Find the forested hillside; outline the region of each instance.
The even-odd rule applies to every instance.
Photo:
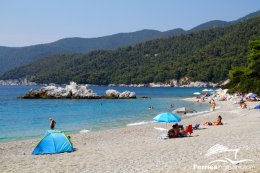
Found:
[[[229,72],[229,77],[231,80],[231,82],[224,86],[230,90],[228,91],[232,93],[237,92],[249,93],[251,92],[256,93],[260,96],[260,38],[259,36],[259,40],[251,41],[249,42],[249,46],[250,52],[249,50],[248,66],[246,67],[236,66],[238,67],[232,67],[232,68]]]
[[[157,38],[163,38],[176,35],[179,35],[186,31],[179,29],[175,29],[177,30],[173,30],[166,32],[161,32],[153,30],[144,30],[131,33],[122,33],[109,36],[102,37],[96,38],[68,38],[62,39],[52,43],[35,45],[33,46],[19,47],[15,48],[9,47],[0,47],[0,62],[5,65],[0,66],[0,73],[16,67],[27,64],[42,57],[54,54],[65,53],[75,53],[88,52],[94,50],[112,50],[121,47],[129,45],[133,45],[137,43],[143,42]]]
[[[172,79],[179,79],[182,77],[188,77],[192,82],[196,80],[218,82],[227,78],[231,66],[246,66],[248,57],[248,44],[249,40],[256,40],[260,35],[260,16],[255,18],[243,21],[237,24],[223,28],[219,28],[201,31],[166,39],[159,39],[150,41],[133,46],[129,46],[124,48],[120,48],[114,51],[95,51],[83,54],[61,55],[55,55],[44,58],[25,66],[9,71],[1,76],[2,79],[12,79],[25,77],[29,77],[39,83],[67,83],[71,81],[94,84],[125,83],[125,84],[136,83],[163,82]]]
[[[256,16],[260,16],[260,11],[257,11],[237,20],[229,22],[221,21],[210,21],[193,28],[193,29],[186,31],[182,29],[178,28],[163,32],[158,31],[154,30],[143,30],[135,32],[129,33],[122,33],[96,38],[68,38],[62,39],[52,43],[35,45],[31,46],[21,47],[8,47],[0,46],[0,62],[1,64],[0,69],[0,73],[12,69],[12,68],[27,64],[42,57],[47,56],[54,54],[65,53],[84,53],[89,52],[95,50],[114,50],[121,47],[132,45],[154,39],[161,38],[166,38],[174,36],[178,36],[183,34],[187,34],[191,32],[199,31],[204,30],[215,28],[224,27],[234,24],[240,21],[246,20]]]

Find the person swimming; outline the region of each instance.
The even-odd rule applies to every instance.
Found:
[[[50,122],[50,127],[53,131],[56,123],[56,122],[53,118],[49,118]]]
[[[148,109],[150,110],[154,109],[153,106],[149,106]]]

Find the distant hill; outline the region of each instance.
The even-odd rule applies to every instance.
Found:
[[[0,76],[0,79],[9,79],[28,78],[39,83],[66,83],[73,81],[80,83],[99,84],[120,83],[129,84],[133,83],[137,84],[142,83],[159,82],[163,82],[175,79],[179,80],[184,77],[188,77],[192,81],[218,82],[226,79],[229,71],[232,66],[246,66],[248,54],[248,41],[259,39],[260,33],[260,17],[256,17],[222,28],[217,28],[205,30],[169,38],[151,40],[144,43],[140,43],[134,46],[128,46],[114,50],[99,50],[86,53],[51,55],[45,58],[42,58],[29,64],[9,71]]]
[[[54,54],[65,53],[80,53],[87,52],[95,50],[113,50],[117,48],[135,44],[158,38],[167,38],[167,37],[180,35],[185,33],[185,31],[181,29],[175,29],[170,31],[162,32],[154,30],[143,30],[135,32],[129,33],[122,33],[96,38],[68,38],[62,39],[52,43],[35,45],[34,46],[18,47],[6,47],[0,46],[0,62],[5,65],[0,66],[0,73],[22,65],[26,64],[43,57]]]
[[[51,47],[61,48],[71,53],[84,52],[88,52],[94,50],[107,50],[107,49],[111,50],[130,45],[132,45],[154,39],[159,38],[164,38],[172,36],[176,36],[185,33],[185,31],[181,29],[175,29],[170,31],[162,32],[154,30],[143,30],[135,32],[129,33],[120,33],[109,36],[107,36],[96,38],[65,38],[49,44],[50,48]]]
[[[204,30],[215,28],[217,28],[229,26],[233,24],[235,24],[242,21],[259,16],[260,16],[260,10],[258,11],[257,11],[253,13],[251,13],[245,16],[234,21],[226,22],[227,21],[216,20],[210,21],[197,26],[188,31],[189,32],[194,32]]]
[[[27,64],[42,57],[55,54],[64,53],[82,53],[91,51],[96,50],[113,50],[118,48],[136,44],[144,42],[150,40],[161,38],[166,38],[174,36],[178,36],[183,34],[187,34],[193,32],[215,28],[224,27],[234,24],[242,20],[246,20],[253,17],[260,15],[260,10],[235,21],[230,22],[220,21],[217,20],[204,23],[188,31],[186,31],[180,28],[162,32],[154,30],[143,30],[135,32],[129,33],[121,33],[108,36],[101,37],[95,38],[67,38],[56,41],[51,43],[22,47],[8,47],[0,46],[0,60],[1,64],[0,69],[0,73],[7,71],[15,67]]]
[[[245,20],[259,16],[260,16],[260,10],[257,11],[252,13],[251,13],[243,17],[238,19],[238,20],[233,21],[230,23],[237,23]]]
[[[225,27],[229,25],[230,25],[230,23],[225,21],[215,20],[213,21],[207,22],[203,24],[199,25],[198,26],[193,28],[194,29],[189,30],[189,32],[195,32],[203,30],[211,29],[216,28],[220,28]]]

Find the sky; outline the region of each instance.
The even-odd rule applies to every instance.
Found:
[[[260,0],[0,0],[0,46],[18,47],[51,42],[64,38],[75,37],[91,38],[105,36],[120,33],[132,32],[144,29],[152,29],[162,31],[178,28],[182,28],[186,30],[190,29],[198,25],[211,20],[217,20],[232,21],[251,13],[260,10]]]

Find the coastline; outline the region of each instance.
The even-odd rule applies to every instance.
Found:
[[[82,83],[81,85],[93,86],[97,86],[120,87],[152,87],[150,88],[157,87],[199,87],[197,88],[205,87],[203,88],[210,87],[218,87],[223,85],[229,81],[229,79],[224,80],[226,81],[221,81],[217,83],[210,82],[194,81],[189,81],[188,78],[185,78],[184,82],[183,80],[177,81],[176,79],[168,80],[170,81],[151,83],[131,84],[110,84],[104,85],[90,84],[86,84]],[[3,86],[8,85],[16,85],[34,86],[36,85],[41,86],[53,86],[57,85],[62,86],[67,84],[61,84],[51,83],[47,84],[41,83],[31,82],[29,79],[23,78],[19,79],[14,79],[4,80],[0,80],[0,86],[3,85]]]
[[[35,139],[0,143],[0,172],[78,172],[171,172],[175,171],[182,172],[260,172],[260,159],[259,155],[260,151],[259,136],[259,110],[254,110],[242,109],[228,101],[216,102],[221,108],[213,112],[206,113],[201,115],[182,120],[180,124],[193,124],[200,123],[204,121],[215,121],[217,114],[223,117],[224,126],[204,127],[200,130],[195,130],[191,137],[161,140],[157,137],[163,132],[156,129],[153,127],[161,127],[165,128],[165,123],[154,123],[136,126],[130,126],[123,128],[85,133],[71,134],[73,144],[77,151],[70,153],[66,153],[50,155],[32,155],[30,154],[41,138]],[[222,165],[215,170],[204,169],[202,171],[198,166],[208,165],[209,161],[226,157],[234,160],[233,153],[226,155],[223,153],[205,158],[205,154],[208,149],[217,144],[233,148],[240,149],[238,155],[238,159],[250,159],[252,162],[241,163],[237,165],[232,165],[225,163],[219,164]],[[260,102],[249,102],[247,106],[252,107]],[[167,127],[168,129],[172,126],[168,123]]]

